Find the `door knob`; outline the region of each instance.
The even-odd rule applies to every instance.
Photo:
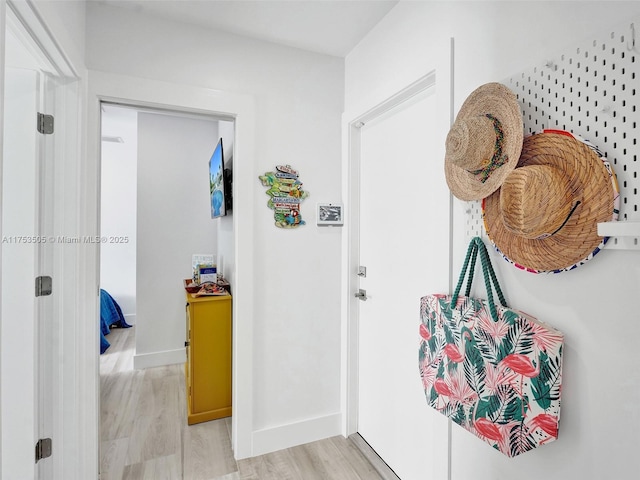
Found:
[[[362,289],[359,289],[357,293],[354,294],[355,297],[363,301],[367,301],[367,297],[366,290]]]

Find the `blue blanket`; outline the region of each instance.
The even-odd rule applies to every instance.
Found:
[[[121,328],[127,328],[132,327],[125,320],[121,309],[117,302],[113,299],[109,293],[102,289],[100,289],[100,322],[101,326],[100,343],[100,354],[104,353],[109,348],[110,344],[104,336],[110,334],[110,328],[114,325]]]

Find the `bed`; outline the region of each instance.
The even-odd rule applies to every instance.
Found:
[[[109,348],[110,344],[106,338],[106,336],[110,333],[111,327],[128,328],[132,327],[125,320],[121,308],[109,293],[103,289],[100,289],[100,353],[102,354]]]

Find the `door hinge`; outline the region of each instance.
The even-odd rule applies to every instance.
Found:
[[[36,464],[39,460],[50,457],[52,454],[52,439],[50,438],[39,439],[36,444],[35,449],[35,458]]]
[[[52,294],[52,277],[48,276],[40,276],[35,279],[35,297],[43,296],[47,296]]]
[[[49,115],[38,112],[37,117],[37,129],[39,133],[44,134],[53,134],[54,130],[54,119],[53,115]]]

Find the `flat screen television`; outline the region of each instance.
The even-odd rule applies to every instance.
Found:
[[[209,161],[209,177],[210,189],[211,211],[211,218],[218,218],[227,214],[227,197],[231,193],[226,191],[227,184],[226,177],[227,173],[224,168],[223,142],[220,138]]]

